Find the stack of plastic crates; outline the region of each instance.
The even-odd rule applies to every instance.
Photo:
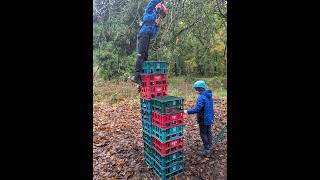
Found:
[[[184,168],[183,153],[184,138],[183,135],[184,130],[183,111],[183,107],[184,99],[179,97],[169,96],[158,98],[152,99],[152,139],[153,143],[152,144],[154,159],[153,167],[155,173],[163,179],[170,179],[177,175],[182,173]]]
[[[142,122],[144,146],[144,158],[147,165],[152,169],[155,174],[164,180],[173,178],[182,173],[184,168],[183,159],[183,142],[184,144],[183,133],[184,124],[183,117],[183,99],[178,97],[168,96],[168,88],[167,67],[167,63],[163,61],[144,61],[143,68],[144,71],[142,75],[143,86],[140,87],[141,107]]]

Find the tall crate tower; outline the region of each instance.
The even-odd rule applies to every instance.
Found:
[[[184,99],[179,97],[168,96],[168,87],[167,64],[165,61],[145,61],[143,65],[143,71],[142,78],[143,84],[140,88],[140,95],[141,111],[144,147],[144,159],[147,165],[153,169],[153,172],[164,180],[173,178],[183,172],[184,166],[183,146],[184,142],[183,135],[184,126],[183,113],[183,107]]]

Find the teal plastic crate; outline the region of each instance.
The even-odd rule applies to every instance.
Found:
[[[163,143],[174,140],[178,139],[183,137],[184,125],[177,126],[170,128],[165,129],[161,128],[158,127],[153,125],[152,128],[152,137],[154,137],[156,138]]]
[[[183,151],[179,151],[175,153],[165,156],[163,156],[158,153],[153,149],[152,150],[154,151],[149,151],[152,153],[152,157],[153,157],[155,162],[157,162],[160,166],[164,167],[168,167],[177,162],[183,161],[184,157],[184,155]]]
[[[184,99],[180,97],[170,96],[164,96],[166,97],[157,98],[153,98],[152,101],[152,111],[162,115],[170,114],[174,113],[181,112],[183,111],[183,107]]]
[[[143,132],[150,136],[152,136],[152,125],[153,127],[152,123],[148,122],[149,121],[142,120],[142,126]]]
[[[178,159],[181,161],[170,161],[172,162],[168,165],[170,166],[163,166],[157,162],[159,161],[156,160],[156,156],[154,153],[153,149],[146,145],[145,148],[144,154],[144,158],[146,163],[149,167],[153,168],[154,173],[161,178],[165,180],[173,178],[173,177],[178,175],[183,172],[184,167],[184,163],[182,153],[178,156],[173,154],[168,158],[166,159],[172,159],[176,160]]]
[[[141,98],[140,101],[141,109],[145,111],[152,111],[152,101],[150,100],[146,100]]]
[[[153,140],[152,142],[152,136],[148,135],[147,133],[143,132],[143,137],[144,143],[145,143],[150,146],[152,147]]]
[[[174,179],[175,176],[178,176],[183,173],[184,169],[183,168],[181,169],[176,171],[168,174],[162,174],[164,175],[158,174],[160,173],[155,170],[153,170],[154,173],[161,178],[163,179],[161,180],[170,180]]]
[[[152,148],[152,144],[151,146],[147,143],[144,142],[144,152],[146,152],[154,158],[155,155],[153,155],[157,152]]]
[[[163,61],[144,61],[143,66],[143,74],[166,74],[167,72],[167,62]]]
[[[152,157],[154,161],[158,163],[159,166],[164,167],[168,167],[177,162],[182,161],[183,161],[184,157],[183,151],[179,151],[175,153],[171,154],[167,156],[163,156],[161,155],[156,151],[151,146],[146,143],[144,143],[144,151],[146,152]]]
[[[150,110],[145,110],[141,109],[141,115],[142,121],[148,121],[146,122],[152,123],[152,111]]]
[[[162,168],[164,167],[159,166],[153,159],[153,169],[154,173],[158,176],[163,180],[166,180],[171,179],[178,175],[182,173],[184,169],[184,163],[183,161],[177,162],[168,167]]]
[[[154,162],[153,158],[146,152],[144,152],[144,159],[149,168],[153,168]]]

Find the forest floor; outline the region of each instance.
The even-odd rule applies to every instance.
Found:
[[[95,83],[94,92],[93,123],[93,158],[94,180],[117,179],[160,179],[152,173],[144,161],[143,151],[143,145],[140,110],[140,104],[139,95],[135,86],[130,83],[124,82],[117,83],[107,82]],[[227,137],[221,142],[214,146],[214,153],[207,157],[203,157],[197,154],[198,150],[202,144],[197,123],[194,114],[185,118],[186,124],[184,131],[184,135],[185,143],[184,142],[185,165],[184,172],[177,179],[203,179],[218,180],[227,179]],[[220,92],[221,96],[214,96],[217,101],[214,107],[215,113],[215,122],[213,126],[213,132],[215,136],[227,123],[227,99],[225,94]],[[184,108],[187,109],[193,106],[196,99],[196,95],[189,92],[185,92],[184,96],[191,95],[185,98]],[[186,89],[192,89],[190,84],[183,83],[183,85],[176,86],[172,85],[172,90],[168,89],[171,96],[175,92],[180,92]]]

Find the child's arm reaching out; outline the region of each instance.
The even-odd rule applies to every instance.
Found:
[[[188,110],[187,109],[187,114],[189,114],[200,113],[200,112],[203,107],[205,103],[203,98],[202,98],[200,95],[198,99],[195,107]]]

